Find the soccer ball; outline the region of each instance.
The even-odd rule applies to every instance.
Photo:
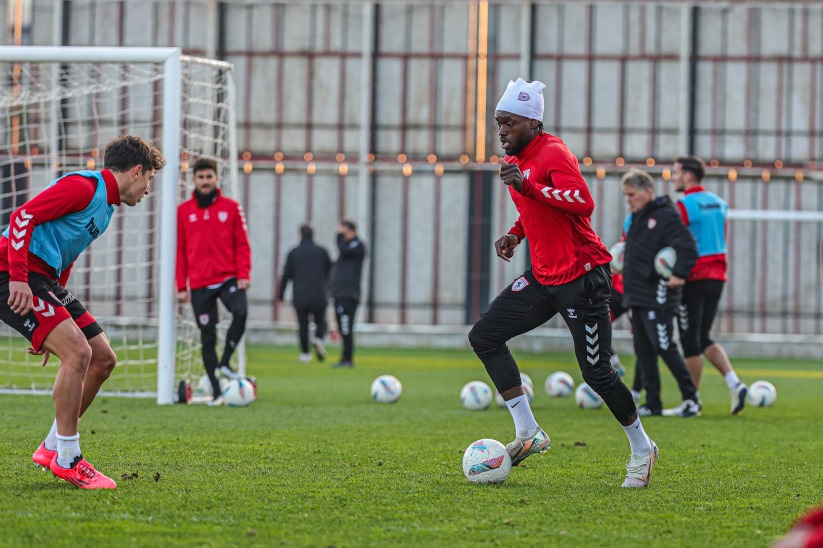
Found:
[[[619,241],[612,246],[609,250],[609,252],[612,255],[611,268],[616,274],[622,272],[624,264],[625,241]]]
[[[244,407],[250,405],[256,398],[254,388],[251,382],[246,379],[234,379],[229,381],[226,387],[223,391],[223,396],[225,404],[232,407]]]
[[[521,373],[521,379],[524,392],[527,397],[529,403],[531,404],[534,398],[534,394],[533,387],[531,383],[531,379],[525,374]],[[501,394],[495,391],[495,400],[499,407],[506,407],[505,401]],[[525,380],[528,379],[528,382]]]
[[[571,395],[574,390],[574,379],[567,373],[562,371],[551,373],[545,382],[545,389],[547,394],[551,397],[567,397]]]
[[[675,250],[670,247],[665,247],[656,254],[654,261],[655,269],[660,276],[666,279],[670,278],[672,274],[672,270],[676,262],[677,255]]]
[[[530,376],[525,373],[521,372],[520,375],[522,384],[527,384],[531,387],[533,388],[533,382]]]
[[[586,382],[579,384],[575,392],[575,397],[577,405],[581,408],[588,409],[599,409],[604,403],[602,399]]]
[[[196,395],[202,397],[213,397],[213,391],[211,383],[208,376],[204,374],[199,380],[196,392]],[[228,385],[228,379],[224,377],[220,377],[218,380],[221,388],[221,392],[224,392]]]
[[[760,380],[751,384],[748,389],[747,395],[747,399],[750,404],[756,407],[770,407],[775,403],[777,395],[775,387],[769,381]]]
[[[374,401],[381,403],[394,403],[398,401],[402,393],[402,386],[399,380],[395,377],[391,375],[382,375],[373,381],[371,388],[371,395]]]
[[[464,408],[471,410],[483,410],[489,407],[492,401],[492,392],[489,386],[485,383],[481,381],[471,381],[462,388],[460,395],[461,402]]]
[[[511,458],[505,446],[496,440],[490,439],[480,439],[471,444],[465,451],[462,462],[464,474],[469,481],[478,484],[494,484],[501,483],[507,479],[511,471],[512,465]]]

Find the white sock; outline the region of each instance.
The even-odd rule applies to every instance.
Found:
[[[724,378],[730,390],[736,389],[734,388],[741,382],[734,370],[732,370],[724,376]]]
[[[57,464],[63,468],[70,468],[74,462],[75,458],[81,456],[79,441],[79,433],[72,436],[63,436],[59,434],[56,434],[58,455],[57,460]]]
[[[624,431],[625,431],[630,442],[631,450],[632,454],[639,455],[647,455],[651,450],[651,444],[649,439],[643,428],[639,416],[635,422],[628,426],[623,426]]]
[[[51,451],[57,451],[57,422],[55,418],[50,430],[44,442],[45,448]]]
[[[506,405],[510,412],[514,421],[516,430],[516,437],[519,439],[526,439],[535,434],[539,427],[530,408],[527,396],[525,394],[506,401]]]

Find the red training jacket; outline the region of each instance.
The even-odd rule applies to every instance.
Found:
[[[177,221],[177,252],[176,279],[178,292],[188,289],[199,289],[219,284],[232,277],[250,280],[251,262],[251,253],[245,217],[241,206],[234,200],[224,197],[219,189],[217,197],[207,208],[199,208],[195,196],[178,206]]]
[[[594,209],[594,202],[586,182],[582,176],[577,160],[561,139],[551,134],[538,134],[517,156],[505,156],[505,162],[517,164],[524,176],[524,183],[520,193],[510,186],[509,190],[520,216],[509,231],[522,240],[525,236],[529,240],[533,275],[543,285],[562,285],[578,278],[597,266],[607,264],[612,260],[607,249],[592,228],[590,218]]]

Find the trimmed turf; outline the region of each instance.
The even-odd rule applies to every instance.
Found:
[[[591,411],[576,408],[572,399],[549,399],[541,385],[551,371],[564,370],[581,380],[571,355],[517,354],[521,367],[535,381],[534,413],[553,441],[547,454],[529,458],[500,486],[476,486],[464,479],[460,465],[463,451],[475,438],[490,437],[506,443],[513,437],[513,422],[504,408],[471,413],[461,408],[458,395],[464,382],[489,379],[470,351],[359,349],[354,370],[331,370],[327,364],[298,364],[295,348],[249,347],[249,371],[258,378],[259,398],[249,409],[159,406],[148,400],[100,398],[79,424],[85,457],[118,482],[117,491],[83,492],[34,468],[29,458],[51,423],[53,411],[47,397],[0,396],[3,419],[0,485],[0,545],[124,545],[147,546],[310,545],[317,546],[502,544],[581,546],[768,546],[804,510],[823,501],[823,479],[818,463],[823,453],[822,409],[823,369],[819,363],[797,361],[735,360],[736,368],[745,382],[766,378],[778,388],[778,402],[772,409],[748,409],[739,417],[729,416],[727,386],[716,372],[707,370],[702,385],[703,416],[697,419],[647,418],[643,424],[662,451],[648,490],[620,489],[629,448],[625,435],[606,409]],[[397,405],[372,403],[368,389],[375,376],[386,373],[399,377],[404,393]],[[678,404],[674,383],[663,370],[665,405]]]

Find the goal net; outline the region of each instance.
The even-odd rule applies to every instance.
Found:
[[[12,212],[59,176],[81,169],[101,170],[106,142],[120,134],[134,134],[158,145],[169,162],[154,181],[150,194],[134,207],[120,206],[107,230],[76,262],[66,289],[84,303],[104,329],[118,357],[118,365],[104,387],[104,393],[158,398],[158,403],[171,403],[179,380],[193,381],[203,373],[199,337],[189,306],[177,306],[174,300],[175,286],[176,206],[192,193],[190,162],[203,155],[218,162],[224,194],[236,194],[232,65],[226,63],[184,56],[175,48],[0,48],[0,74],[2,78],[0,105],[0,221],[5,228]],[[43,368],[40,356],[29,356],[25,339],[3,324],[0,328],[0,392],[49,393],[53,384],[58,360]]]

